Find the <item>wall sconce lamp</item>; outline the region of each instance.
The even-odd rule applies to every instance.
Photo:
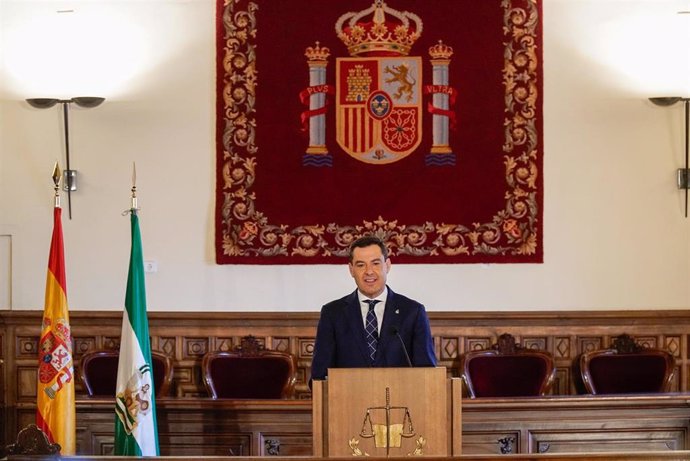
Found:
[[[684,189],[685,193],[685,217],[688,218],[688,190],[690,186],[690,173],[689,166],[690,144],[689,138],[690,122],[690,98],[676,97],[654,97],[648,99],[656,105],[664,107],[671,106],[680,101],[684,103],[684,111],[685,149],[685,167],[677,170],[677,183],[679,189]]]
[[[98,106],[106,99],[99,97],[75,97],[70,99],[38,98],[34,98],[26,99],[27,103],[33,107],[39,109],[45,109],[50,108],[60,103],[63,109],[64,131],[66,162],[66,168],[63,173],[64,177],[64,182],[63,189],[68,193],[68,203],[69,219],[72,219],[71,196],[71,192],[77,190],[77,171],[71,169],[70,164],[69,135],[69,104],[74,103],[81,107],[88,108],[93,108]]]

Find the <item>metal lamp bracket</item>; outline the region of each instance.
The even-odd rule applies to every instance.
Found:
[[[77,191],[77,170],[64,170],[63,175],[63,191]]]
[[[78,106],[85,108],[93,108],[99,106],[105,99],[101,97],[74,97],[70,99],[46,98],[32,98],[26,99],[27,103],[31,106],[38,109],[48,109],[58,104],[62,104],[63,113],[64,135],[66,166],[63,175],[64,179],[63,184],[63,190],[67,192],[68,196],[68,204],[69,218],[72,219],[71,192],[77,191],[77,171],[70,168],[69,129],[69,108],[70,104],[74,103]]]
[[[685,217],[688,218],[688,205],[689,199],[688,194],[689,190],[690,166],[690,98],[677,96],[671,97],[659,97],[649,98],[653,104],[664,107],[673,105],[678,102],[682,102],[684,107],[684,130],[685,134],[684,138],[685,144],[685,163],[684,168],[677,169],[677,184],[679,189],[684,190],[685,200]]]

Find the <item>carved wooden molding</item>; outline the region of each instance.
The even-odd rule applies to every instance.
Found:
[[[492,347],[492,349],[497,350],[501,354],[514,354],[518,352],[518,350],[524,348],[517,344],[515,338],[511,334],[505,333],[499,336],[497,342]]]
[[[16,455],[59,455],[61,447],[58,443],[51,443],[45,433],[34,424],[31,424],[21,430],[17,435],[16,442],[5,447],[5,455],[9,456]]]
[[[613,342],[611,347],[619,353],[636,353],[641,351],[645,348],[636,343],[634,338],[627,334],[623,334],[614,338]]]
[[[507,436],[499,439],[498,440],[499,447],[501,454],[511,454],[515,453],[514,449],[515,441],[516,443],[516,438],[512,436]]]
[[[251,335],[247,335],[240,339],[240,345],[234,347],[234,351],[239,353],[242,356],[251,357],[258,356],[261,351],[265,350],[265,346],[256,337]]]
[[[686,344],[690,344],[690,310],[656,310],[620,311],[461,312],[428,312],[439,365],[447,368],[450,376],[460,377],[459,365],[461,354],[472,350],[487,349],[498,342],[500,333],[509,335],[524,348],[546,350],[554,356],[556,377],[551,393],[561,395],[578,393],[579,379],[572,366],[582,352],[609,347],[616,336],[625,333],[634,337],[636,342],[644,347],[665,349],[673,354],[676,364],[676,373],[671,386],[672,391],[682,392],[690,390],[690,363]],[[242,337],[250,335],[256,338],[257,347],[292,353],[297,359],[297,381],[295,387],[295,399],[311,399],[308,383],[319,312],[169,312],[157,311],[148,313],[152,349],[170,356],[173,360],[174,374],[170,394],[179,397],[203,397],[207,395],[201,377],[201,359],[207,351],[230,351],[238,347],[250,348],[242,343]],[[8,406],[35,401],[36,359],[42,312],[37,310],[0,311],[0,357],[4,380],[0,380],[1,400]],[[104,311],[70,311],[74,342],[75,364],[89,350],[119,348],[122,317],[122,310]],[[78,379],[77,394],[84,394],[84,388]]]

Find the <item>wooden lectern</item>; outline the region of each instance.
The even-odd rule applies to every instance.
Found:
[[[347,368],[329,369],[327,381],[316,381],[312,382],[313,422],[313,456],[318,457],[344,457],[357,456],[398,457],[411,455],[428,456],[459,456],[461,451],[461,382],[459,378],[447,378],[445,367],[433,368]]]

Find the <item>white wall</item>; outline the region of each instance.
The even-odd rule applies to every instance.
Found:
[[[52,166],[57,158],[64,164],[59,109],[35,110],[23,101],[26,97],[96,95],[107,97],[106,103],[96,109],[73,109],[70,116],[72,168],[79,170],[79,189],[73,196],[73,220],[67,218],[66,194],[63,198],[68,294],[71,310],[122,309],[130,244],[129,219],[120,213],[129,207],[132,162],[136,162],[138,191],[145,259],[158,262],[158,272],[147,275],[148,310],[231,311],[316,311],[325,302],[354,288],[345,266],[219,266],[214,263],[213,241],[214,171],[214,0],[63,1],[0,0],[0,268],[0,309],[42,309],[52,217]],[[468,265],[394,265],[389,280],[393,288],[423,301],[431,311],[467,310],[674,309],[690,308],[690,219],[683,218],[683,195],[675,186],[675,172],[684,159],[682,107],[658,108],[647,101],[647,96],[690,94],[690,16],[675,13],[690,6],[687,0],[544,0],[544,264]],[[89,58],[71,59],[65,49]],[[75,13],[55,13],[59,9],[73,9]]]

